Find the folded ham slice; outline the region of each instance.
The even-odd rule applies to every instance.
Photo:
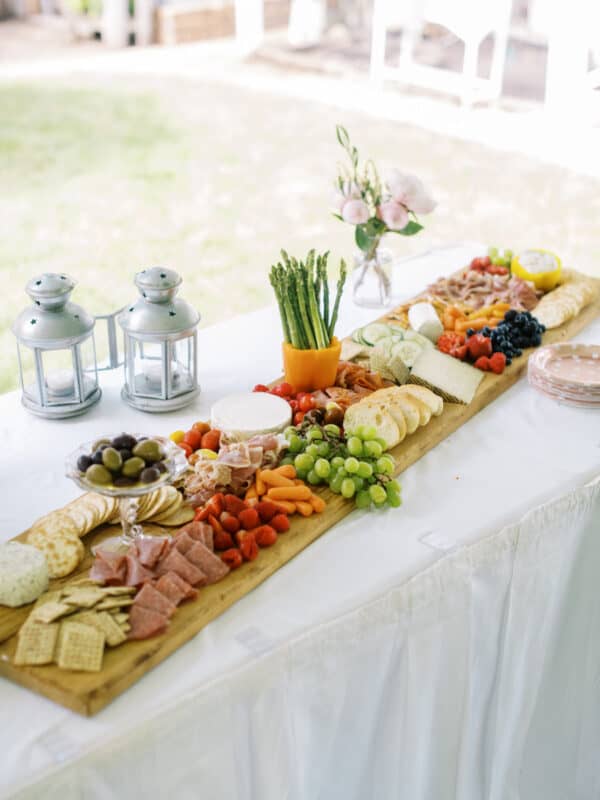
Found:
[[[213,537],[213,530],[211,526],[204,522],[196,521],[192,521],[181,528],[175,539],[177,540],[185,533],[194,540],[202,542],[206,547],[212,551],[214,551]]]
[[[134,546],[139,560],[142,565],[148,568],[153,568],[160,558],[165,554],[169,547],[169,539],[165,537],[160,537],[142,536],[136,539]]]
[[[172,617],[176,610],[176,605],[156,588],[147,582],[139,591],[135,597],[133,605],[139,605],[151,609],[167,616]]]
[[[206,577],[207,583],[211,584],[220,580],[229,572],[229,568],[222,560],[209,550],[201,543],[197,542],[186,554],[186,558],[194,565],[201,570]]]
[[[167,576],[184,594],[184,599],[195,599],[198,595],[198,591],[194,588],[185,580],[181,576],[174,572],[168,572]]]
[[[164,632],[168,626],[168,619],[166,615],[154,610],[134,603],[130,608],[128,621],[131,627],[127,637],[132,640],[136,640],[145,639]]]
[[[157,581],[156,588],[160,593],[177,607],[185,598],[187,594],[173,581],[171,576],[176,574],[171,572],[164,575]]]
[[[126,566],[126,577],[124,583],[128,586],[132,586],[136,587],[140,586],[144,583],[152,580],[154,576],[153,572],[144,567],[135,556],[129,554],[125,556]]]
[[[176,549],[172,549],[167,556],[163,557],[156,567],[156,574],[160,576],[170,571],[175,572],[192,586],[205,585],[207,582],[207,577],[203,571],[196,566],[185,556]],[[214,557],[214,555],[204,548],[208,554]],[[198,546],[203,547],[200,543],[196,543],[194,547]]]
[[[173,541],[173,545],[180,553],[185,554],[195,543],[193,538],[185,531],[183,531],[176,536]]]
[[[126,577],[126,562],[125,557],[121,554],[98,549],[95,554],[95,560],[89,575],[92,580],[108,585],[123,585]]]

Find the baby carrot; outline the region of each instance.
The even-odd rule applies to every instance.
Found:
[[[296,478],[296,471],[295,467],[291,464],[286,464],[276,468],[274,471],[279,474],[283,476],[292,480]]]
[[[455,330],[458,333],[464,333],[467,329],[471,328],[474,330],[480,330],[488,325],[488,320],[485,318],[479,318],[475,319],[458,320],[456,323]]]
[[[312,507],[315,512],[320,513],[325,509],[326,505],[325,501],[319,496],[313,493],[312,493],[309,501]]]
[[[255,478],[255,485],[256,491],[258,496],[265,494],[267,490],[267,488],[261,477],[261,471],[257,470]]]
[[[303,486],[280,487],[270,488],[267,494],[268,498],[274,500],[305,501],[309,500],[311,495],[311,491],[308,487],[303,485]]]
[[[296,513],[296,506],[294,502],[281,500],[277,501],[273,501],[274,505],[278,508],[278,510],[286,514],[290,515]]]
[[[268,487],[290,487],[294,486],[294,482],[290,478],[286,477],[279,472],[274,470],[261,470],[261,479]]]
[[[312,505],[310,502],[300,501],[296,501],[295,505],[297,510],[302,516],[307,517],[311,515],[314,510]]]
[[[252,484],[246,491],[244,498],[247,501],[254,498],[257,498],[258,494],[257,495],[256,485]]]

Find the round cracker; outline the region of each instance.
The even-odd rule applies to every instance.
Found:
[[[79,538],[57,534],[51,537],[34,536],[32,541],[28,536],[28,541],[45,555],[48,566],[48,573],[51,578],[64,577],[74,571],[85,555],[85,549]]]
[[[192,521],[195,515],[195,510],[190,506],[184,505],[179,508],[170,514],[163,514],[153,518],[151,522],[169,527],[175,527],[180,526]]]
[[[79,528],[70,516],[61,511],[55,511],[36,521],[30,530],[37,531],[49,537],[64,533],[77,537],[79,536]]]

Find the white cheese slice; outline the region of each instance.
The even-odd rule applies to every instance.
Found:
[[[435,343],[439,337],[443,332],[443,326],[432,304],[427,302],[421,302],[413,305],[409,308],[408,315],[409,324],[413,330],[429,339]]]
[[[288,402],[279,397],[263,392],[247,392],[227,396],[216,402],[211,409],[211,423],[212,427],[220,430],[236,440],[244,440],[260,434],[281,432],[291,423],[292,415],[291,407]]]
[[[410,382],[423,385],[431,389],[449,402],[455,402],[467,404],[471,402],[484,375],[482,371],[453,357],[443,353],[433,348],[424,349],[412,367]]]
[[[35,601],[48,587],[48,567],[44,554],[32,546],[13,541],[0,545],[0,605],[15,607]]]

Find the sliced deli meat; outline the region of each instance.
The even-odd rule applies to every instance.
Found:
[[[194,540],[202,542],[209,550],[214,550],[213,539],[213,529],[209,524],[199,521],[192,521],[180,529],[180,530],[176,538],[185,533]]]
[[[205,573],[191,562],[182,554],[176,549],[172,549],[169,554],[162,559],[157,566],[156,572],[159,576],[171,571],[175,572],[192,586],[203,585],[207,583],[207,577]],[[211,552],[204,548],[208,554],[214,557]],[[196,543],[199,547],[204,546]]]
[[[186,558],[199,568],[206,577],[208,583],[211,584],[220,580],[229,572],[229,568],[224,562],[201,543],[197,542],[186,554]]]
[[[169,617],[173,616],[176,610],[176,603],[174,603],[156,588],[147,582],[138,592],[134,600],[134,605],[140,605],[162,613]]]
[[[179,575],[174,572],[168,572],[167,576],[184,594],[184,599],[194,599],[198,596],[198,591]]]
[[[89,576],[92,580],[108,585],[124,585],[126,577],[126,560],[124,555],[98,549],[100,550],[96,550],[94,563],[90,571]]]
[[[180,531],[174,539],[173,544],[176,549],[181,553],[185,555],[186,552],[193,546],[195,542],[193,538],[185,531]]]
[[[138,559],[143,566],[150,569],[154,567],[161,557],[165,554],[169,547],[169,539],[165,537],[155,537],[143,536],[136,539],[135,546]]]
[[[176,573],[167,573],[158,580],[156,584],[156,589],[167,599],[176,606],[180,604],[186,597],[186,592],[180,588],[177,584],[170,576],[174,575]]]
[[[126,567],[126,572],[125,585],[135,587],[140,586],[144,583],[150,581],[154,578],[154,573],[142,565],[138,560],[136,556],[130,555],[125,555]]]
[[[164,632],[168,626],[168,619],[166,615],[156,611],[134,603],[130,608],[128,622],[131,627],[127,638],[135,640],[145,639]]]

